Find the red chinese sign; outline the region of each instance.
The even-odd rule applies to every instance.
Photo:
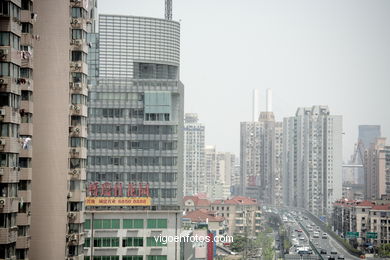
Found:
[[[145,183],[128,183],[127,188],[125,191],[122,183],[121,182],[113,184],[109,182],[102,183],[96,182],[89,184],[88,191],[88,196],[93,197],[124,197],[122,196],[131,197],[150,197],[149,187],[149,183],[143,184]]]

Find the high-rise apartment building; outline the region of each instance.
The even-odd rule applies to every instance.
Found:
[[[275,137],[274,142],[275,140],[274,146],[275,152],[274,156],[275,160],[275,165],[272,177],[274,181],[273,182],[272,200],[272,204],[276,205],[277,206],[282,206],[283,202],[283,186],[282,177],[283,159],[282,161],[283,155],[283,122],[275,122]]]
[[[241,122],[240,156],[241,160],[241,191],[242,195],[257,199],[267,204],[277,205],[281,205],[281,189],[280,180],[281,158],[276,156],[280,155],[282,148],[282,126],[280,122],[276,122],[274,114],[272,111],[272,93],[270,89],[267,89],[267,112],[260,112],[258,121],[252,122]]]
[[[1,129],[0,138],[0,157],[1,161],[0,172],[0,259],[28,259],[31,236],[30,232],[31,216],[32,146],[33,83],[32,75],[33,67],[33,47],[35,39],[32,30],[36,20],[36,16],[31,1],[1,1],[0,6],[0,125]]]
[[[372,200],[384,199],[389,197],[390,193],[389,181],[390,177],[390,146],[386,146],[386,138],[377,138],[373,143],[372,142],[364,154],[364,173],[365,177],[364,188],[365,199]]]
[[[189,196],[194,195],[198,193],[202,193],[206,192],[205,164],[205,126],[198,122],[198,118],[197,114],[189,113],[185,113],[184,124],[184,194]]]
[[[284,133],[283,138],[284,145],[283,154],[283,192],[284,202],[286,206],[300,207],[308,210],[318,216],[324,216],[331,213],[333,202],[342,197],[342,177],[341,173],[342,161],[342,116],[331,115],[327,106],[314,106],[310,108],[298,108],[294,117],[285,118],[283,126]]]
[[[183,141],[184,117],[183,112],[184,88],[179,78],[180,54],[180,26],[178,22],[155,18],[113,15],[99,15],[99,33],[93,36],[93,40],[98,42],[98,48],[95,52],[99,58],[95,63],[99,73],[91,79],[88,128],[89,132],[89,140],[87,186],[88,190],[86,224],[87,234],[85,254],[88,260],[97,257],[131,259],[178,259],[179,248],[177,243],[157,244],[152,236],[159,235],[179,235],[181,211],[180,207],[183,196]],[[107,228],[113,232],[107,233]],[[109,249],[105,243],[109,243]]]
[[[79,259],[83,258],[84,231],[84,210],[86,167],[86,151],[87,137],[86,126],[88,89],[87,84],[87,75],[88,71],[87,60],[88,49],[87,34],[93,30],[94,24],[93,19],[97,1],[47,1],[34,2],[34,9],[39,14],[34,29],[30,24],[22,25],[22,29],[34,33],[36,40],[34,46],[34,107],[33,166],[32,170],[35,182],[32,186],[31,253],[30,259],[63,259],[67,258]],[[32,76],[32,71],[27,70],[28,74]]]

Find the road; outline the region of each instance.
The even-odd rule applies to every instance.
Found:
[[[293,257],[297,255],[297,248],[310,247],[310,242],[321,255],[322,259],[332,259],[332,258],[336,260],[340,259],[355,260],[359,259],[359,258],[350,254],[336,241],[331,237],[327,233],[314,223],[306,216],[302,212],[296,211],[288,211],[280,214],[286,228],[289,232],[288,233],[291,241],[293,245],[290,249],[289,257]],[[313,258],[317,256],[314,251],[309,257]]]

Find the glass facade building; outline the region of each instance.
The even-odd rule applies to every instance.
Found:
[[[129,183],[148,185],[153,209],[178,209],[182,195],[182,178],[183,166],[182,162],[183,132],[183,86],[179,79],[179,40],[180,26],[177,22],[154,18],[108,15],[99,15],[99,35],[91,35],[92,52],[90,63],[90,79],[91,83],[89,109],[89,147],[87,180],[89,185],[94,183],[114,185],[120,185],[121,194],[126,197]]]

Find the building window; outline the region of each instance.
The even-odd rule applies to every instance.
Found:
[[[167,228],[167,219],[148,219],[147,222],[147,228]]]
[[[157,242],[155,237],[147,237],[147,246],[150,247],[162,247],[167,246],[167,243],[164,243],[162,240],[158,239],[157,238]]]
[[[125,247],[143,247],[143,238],[141,237],[125,237],[127,238],[123,238],[122,242],[122,246]]]
[[[142,219],[123,219],[123,228],[126,229],[135,229],[144,228],[144,220]]]

